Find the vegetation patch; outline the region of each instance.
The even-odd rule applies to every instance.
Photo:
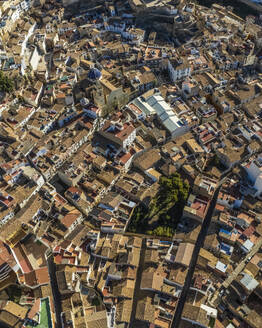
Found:
[[[12,92],[14,88],[14,84],[12,79],[11,79],[1,71],[0,72],[0,91],[3,92],[11,93]]]
[[[92,301],[92,306],[99,306],[100,305],[100,301],[98,297],[95,297]]]
[[[215,320],[216,322],[215,318],[211,317],[210,317],[209,326],[211,328],[215,327]]]
[[[130,221],[128,232],[145,233],[152,235],[172,237],[183,211],[189,192],[189,185],[187,181],[184,181],[178,173],[175,173],[168,177],[161,176],[159,183],[160,187],[155,197],[151,201],[149,207],[147,208],[142,204],[136,207]]]
[[[10,300],[16,303],[19,303],[21,296],[21,290],[19,286],[15,285],[9,285],[11,286],[7,287],[6,291]]]
[[[221,171],[224,171],[226,168],[221,162],[218,156],[215,154],[210,161],[209,165],[213,167],[215,167]]]

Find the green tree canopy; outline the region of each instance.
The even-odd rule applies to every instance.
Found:
[[[0,72],[0,91],[10,93],[13,91],[14,85],[13,81],[1,71]]]
[[[144,233],[146,231],[148,234],[171,237],[182,214],[189,192],[189,186],[188,182],[182,179],[179,173],[175,173],[168,177],[162,176],[159,181],[159,189],[155,197],[153,197],[148,208],[147,208],[141,204],[135,209],[129,224],[128,230],[132,232],[140,232]],[[151,222],[155,222],[152,227]]]

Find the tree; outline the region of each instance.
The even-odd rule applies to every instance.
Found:
[[[188,182],[182,180],[179,174],[178,173],[174,173],[169,177],[161,177],[160,180],[160,188],[158,194],[158,199],[157,204],[164,207],[165,206],[171,203],[177,203],[179,202],[184,203],[186,200],[188,196],[189,187]]]
[[[0,72],[0,91],[10,93],[12,92],[14,88],[14,84],[12,79],[11,79],[7,76],[1,71]]]
[[[133,213],[132,217],[129,224],[128,230],[132,232],[140,232],[144,233],[146,230],[148,234],[171,237],[172,236],[177,223],[183,211],[184,206],[188,196],[189,190],[189,186],[188,182],[183,180],[179,174],[175,173],[168,177],[162,176],[159,181],[160,186],[157,195],[152,199],[148,208],[141,205],[137,206]],[[151,231],[149,230],[151,222],[153,222],[154,226]],[[159,225],[155,228],[155,224]]]
[[[160,226],[158,227],[152,231],[151,230],[150,234],[158,236],[161,236],[172,237],[173,233],[173,229],[169,227],[164,226]]]

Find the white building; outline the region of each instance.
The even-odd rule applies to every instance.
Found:
[[[35,46],[34,50],[31,55],[30,60],[30,64],[32,67],[33,71],[36,71],[41,57],[38,52],[37,46],[36,48]]]
[[[108,31],[118,33],[122,33],[120,34],[124,33],[126,26],[127,25],[123,22],[117,22],[119,23],[114,23],[110,24],[106,23],[104,25],[105,30]]]
[[[189,131],[189,126],[186,121],[182,121],[175,113],[170,106],[159,93],[155,93],[155,94],[146,98],[143,95],[135,99],[132,103],[137,107],[143,112],[145,116],[157,115],[159,119],[165,128],[169,131],[172,136],[178,136],[183,134]]]
[[[251,164],[246,166],[245,168],[246,170],[251,183],[253,184],[253,186],[257,191],[258,192],[254,195],[257,196],[259,196],[262,192],[262,154],[260,155],[259,155],[257,159],[251,162]]]
[[[121,33],[123,37],[124,37],[131,40],[137,45],[144,41],[145,34],[145,30],[144,30],[137,28],[129,28],[131,29],[127,29],[127,31]]]
[[[167,63],[167,68],[170,79],[174,82],[183,78],[185,78],[191,75],[191,68],[188,62],[184,62],[181,60],[169,60],[168,58]]]

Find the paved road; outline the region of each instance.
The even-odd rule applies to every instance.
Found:
[[[183,287],[173,319],[171,326],[171,328],[178,328],[180,323],[185,302],[190,288],[198,257],[200,250],[203,245],[212,217],[214,209],[215,208],[220,188],[220,184],[216,189],[210,204],[209,208],[202,225],[201,230],[198,236],[194,249],[191,262],[189,268],[188,273],[186,277],[185,283]]]

